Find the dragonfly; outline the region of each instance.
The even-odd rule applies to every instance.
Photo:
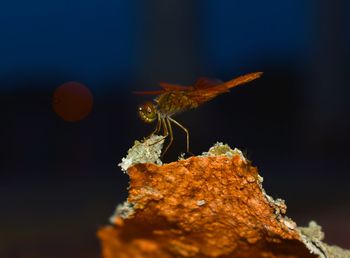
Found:
[[[162,89],[155,91],[138,91],[133,93],[140,95],[157,95],[153,101],[147,101],[138,107],[138,112],[139,116],[144,122],[149,123],[156,122],[156,127],[149,137],[160,132],[163,128],[163,140],[169,136],[170,138],[168,143],[162,154],[163,157],[172,144],[174,139],[172,125],[174,124],[183,130],[186,134],[186,149],[187,153],[190,153],[190,137],[189,130],[173,118],[173,116],[188,110],[194,109],[211,100],[220,94],[229,92],[230,89],[249,82],[258,78],[262,75],[262,72],[255,72],[240,76],[229,81],[225,82],[216,79],[212,79],[204,77],[199,78],[192,86],[186,86],[177,84],[173,84],[161,82],[160,86]]]

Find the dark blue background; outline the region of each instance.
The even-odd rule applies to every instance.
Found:
[[[264,76],[257,81],[221,96],[200,108],[180,115],[177,119],[190,130],[192,151],[198,154],[207,150],[215,141],[223,141],[246,152],[265,178],[265,187],[272,196],[285,198],[289,207],[289,215],[302,225],[312,218],[323,225],[329,242],[350,248],[350,209],[349,172],[350,114],[348,72],[349,74],[350,40],[349,2],[344,0],[294,1],[156,0],[145,1],[97,0],[73,1],[24,1],[19,0],[0,3],[0,56],[1,174],[0,257],[99,257],[99,247],[95,235],[96,228],[107,223],[115,206],[126,198],[127,176],[122,174],[116,165],[135,139],[140,139],[154,129],[138,119],[135,107],[147,98],[132,95],[131,91],[156,89],[159,80],[190,85],[199,76],[215,77],[226,80],[247,72],[264,71]],[[67,81],[77,81],[89,87],[94,96],[93,112],[83,121],[72,123],[64,122],[52,111],[52,96],[55,89]],[[166,157],[166,161],[173,161],[185,148],[185,139],[182,132],[175,131],[175,144]]]

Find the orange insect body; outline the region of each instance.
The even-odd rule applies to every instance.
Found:
[[[262,75],[262,72],[255,72],[257,73],[252,73],[241,76],[227,82],[222,82],[218,80],[203,78],[198,79],[193,86],[186,86],[164,83],[160,83],[160,85],[163,89],[159,91],[134,92],[137,94],[146,95],[146,94],[157,95],[154,103],[148,102],[139,107],[139,114],[142,120],[149,123],[155,121],[157,118],[157,124],[156,128],[152,134],[159,132],[162,126],[164,131],[164,137],[170,136],[170,141],[163,154],[168,150],[173,140],[173,136],[171,123],[174,123],[185,131],[187,136],[187,150],[189,153],[189,135],[188,130],[172,118],[171,116],[189,109],[197,108],[200,105],[214,98],[221,93],[229,92],[229,89],[245,83],[247,83],[258,78]]]
[[[180,112],[190,109],[198,107],[198,103],[190,98],[187,93],[186,91],[170,91],[162,94],[155,99],[155,101],[157,104],[158,108],[158,112],[163,116],[170,116]]]

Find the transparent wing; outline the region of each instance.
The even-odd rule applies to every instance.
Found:
[[[195,90],[188,92],[190,99],[200,104],[208,101],[212,99],[221,93],[228,92],[230,88],[236,87],[236,86],[247,83],[258,78],[262,75],[262,72],[255,72],[257,73],[252,73],[241,76],[227,82],[223,83],[223,82],[219,83],[218,80],[212,81],[212,79],[209,80],[205,79],[200,79],[198,83],[196,82],[195,86]]]
[[[192,87],[190,86],[186,86],[177,84],[173,84],[162,82],[159,83],[162,88],[167,91],[184,91],[192,89]]]
[[[205,89],[217,86],[218,85],[223,84],[223,82],[221,80],[213,78],[201,77],[199,78],[198,78],[194,85],[194,88],[197,89]]]

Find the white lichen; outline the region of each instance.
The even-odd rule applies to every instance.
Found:
[[[119,217],[123,219],[126,219],[133,215],[135,211],[134,208],[134,204],[127,201],[126,201],[123,203],[118,205],[115,210],[114,214],[109,219],[112,224],[115,222],[117,217]]]
[[[313,239],[314,240],[323,240],[325,236],[324,232],[322,231],[322,227],[319,225],[314,221],[310,221],[308,227],[299,227],[299,229],[302,234],[307,236]]]
[[[286,216],[284,216],[282,221],[286,227],[287,227],[292,230],[295,230],[297,228],[297,224],[291,219]]]
[[[202,206],[206,204],[206,201],[204,200],[199,200],[195,203],[199,206]]]
[[[311,221],[308,227],[299,227],[299,232],[302,240],[308,249],[309,249],[310,253],[318,255],[321,258],[325,258],[329,257],[325,252],[322,247],[323,244],[321,240],[323,239],[324,235],[323,231],[322,233],[322,228],[316,223],[317,222]]]
[[[179,162],[181,160],[185,160],[185,157],[186,153],[181,153],[178,157]]]
[[[345,250],[337,246],[332,246],[327,244],[322,241],[325,236],[324,232],[322,231],[322,227],[314,221],[310,221],[308,227],[299,227],[298,230],[301,236],[301,238],[305,245],[307,246],[311,253],[318,255],[321,258],[350,258],[350,250]]]
[[[126,157],[122,158],[122,162],[117,165],[121,167],[123,172],[127,173],[128,168],[135,164],[140,163],[153,163],[158,165],[162,165],[162,160],[161,162],[160,157],[164,141],[164,137],[157,135],[152,135],[152,136],[142,141],[135,141],[133,146],[129,149]]]
[[[242,152],[242,151],[236,148],[235,148],[232,150],[230,146],[221,142],[217,142],[210,148],[208,152],[203,152],[201,156],[207,157],[216,156],[226,156],[231,158],[235,156],[239,156],[241,160],[245,163],[247,163],[247,161]]]

